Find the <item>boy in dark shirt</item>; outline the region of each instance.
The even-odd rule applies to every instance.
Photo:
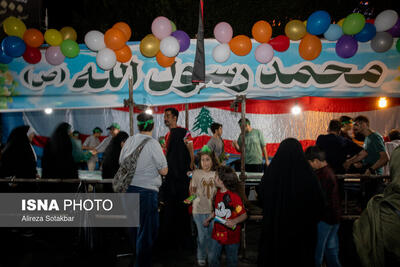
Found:
[[[306,149],[305,155],[311,166],[314,169],[319,180],[326,199],[326,206],[321,220],[318,224],[318,237],[315,256],[315,266],[321,266],[324,256],[325,256],[327,266],[341,266],[338,256],[339,249],[339,245],[337,232],[339,228],[340,218],[340,201],[337,181],[332,170],[328,165],[325,159],[325,153],[316,146],[311,146]]]

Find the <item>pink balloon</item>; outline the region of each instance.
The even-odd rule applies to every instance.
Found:
[[[255,51],[255,57],[258,62],[263,64],[267,63],[271,61],[274,55],[274,52],[272,46],[268,44],[264,43],[258,46]]]
[[[154,36],[161,40],[168,36],[170,36],[172,31],[172,26],[170,21],[168,18],[161,16],[160,16],[155,19],[154,20],[152,23],[151,29]]]
[[[65,56],[63,55],[59,46],[51,46],[47,48],[45,53],[45,57],[48,63],[52,65],[59,65],[64,62]]]
[[[233,34],[233,30],[230,24],[226,22],[221,22],[217,24],[214,29],[214,33],[215,39],[221,43],[228,43],[231,41]]]

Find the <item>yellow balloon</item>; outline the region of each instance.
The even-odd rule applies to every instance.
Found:
[[[303,24],[305,25],[306,28],[307,26],[307,20],[306,20],[304,22],[303,20]]]
[[[144,37],[140,43],[140,50],[143,56],[148,57],[152,57],[156,56],[160,48],[160,41],[152,34],[148,34],[148,35]]]
[[[306,34],[307,33],[306,28],[306,27],[302,21],[298,20],[292,20],[288,22],[285,27],[285,33],[286,35],[289,39],[294,41],[302,39]]]
[[[61,45],[61,44],[63,40],[62,34],[57,30],[55,29],[50,29],[46,30],[46,31],[44,35],[45,42],[52,46],[57,46]]]
[[[339,20],[337,24],[341,27],[343,26],[343,21],[344,23],[345,18],[341,18],[343,19]]]
[[[65,40],[69,39],[75,41],[76,41],[77,37],[77,33],[76,32],[72,27],[66,26],[61,29],[60,32],[62,34],[63,40]]]
[[[22,39],[24,34],[26,30],[26,27],[24,23],[19,19],[13,16],[10,16],[3,21],[3,28],[5,33],[10,36],[16,36],[21,38]]]

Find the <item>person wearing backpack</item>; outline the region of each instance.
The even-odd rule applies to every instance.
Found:
[[[152,137],[152,133],[154,126],[153,116],[142,112],[137,117],[139,133],[127,139],[121,151],[119,162],[123,168],[125,159],[130,160],[129,156],[134,153],[139,149],[140,153],[137,158],[135,156],[133,165],[136,165],[129,186],[126,191],[128,193],[138,193],[140,201],[140,222],[139,227],[133,229],[133,239],[136,244],[136,262],[135,266],[151,266],[153,246],[158,234],[159,223],[158,206],[158,192],[162,182],[161,175],[166,175],[168,172],[167,162],[161,147],[158,141]]]

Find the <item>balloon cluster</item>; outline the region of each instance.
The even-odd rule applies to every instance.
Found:
[[[213,50],[212,55],[214,60],[219,63],[223,63],[229,59],[231,51],[238,56],[244,56],[250,53],[252,49],[252,43],[249,37],[242,35],[238,35],[232,38],[233,34],[233,30],[229,23],[225,22],[219,22],[214,28],[214,38],[220,43]],[[255,49],[255,57],[257,61],[264,64],[272,60],[274,54],[274,50],[281,52],[285,51],[289,48],[290,42],[286,36],[278,36],[271,40],[272,32],[272,27],[268,22],[261,20],[252,25],[252,35],[255,40],[261,44]]]
[[[190,45],[190,38],[187,33],[181,30],[177,30],[175,24],[167,18],[162,16],[159,16],[153,20],[151,27],[152,34],[149,34],[142,39],[140,43],[140,50],[142,55],[149,58],[156,57],[156,60],[159,65],[165,68],[169,67],[175,62],[175,58],[178,54],[178,53],[186,51]]]
[[[355,55],[358,49],[358,42],[366,42],[370,41],[371,48],[376,52],[384,52],[390,49],[393,44],[393,37],[400,37],[400,20],[396,11],[392,10],[386,10],[377,15],[376,20],[366,20],[363,14],[357,13],[353,13],[342,19],[336,24],[331,24],[331,17],[326,11],[320,10],[311,14],[308,19],[304,22],[297,20],[293,20],[286,24],[285,29],[286,36],[295,41],[300,40],[299,49],[299,53],[302,58],[306,60],[313,60],[320,55],[322,48],[321,40],[317,35],[323,35],[328,41],[336,41],[336,45],[335,50],[338,56],[345,58],[349,58]]]
[[[62,63],[66,57],[72,58],[77,56],[80,51],[78,44],[76,43],[77,35],[76,31],[71,27],[65,27],[60,30],[50,29],[46,31],[44,35],[38,30],[33,28],[27,29],[24,23],[19,19],[13,16],[10,16],[3,21],[3,27],[4,31],[8,36],[2,40],[0,51],[0,63],[7,64],[11,62],[13,58],[16,58],[22,56],[27,63],[34,64],[38,63],[42,57],[39,47],[45,42],[50,45],[46,48],[45,57],[48,63],[54,65],[58,65]]]
[[[99,68],[104,70],[108,70],[112,69],[115,65],[117,61],[123,63],[128,62],[132,56],[132,52],[129,46],[126,44],[130,38],[132,33],[131,29],[127,23],[123,22],[117,22],[113,27],[107,30],[104,34],[99,31],[95,30],[89,31],[85,36],[84,41],[87,47],[91,50],[97,52],[96,58],[96,62]]]

